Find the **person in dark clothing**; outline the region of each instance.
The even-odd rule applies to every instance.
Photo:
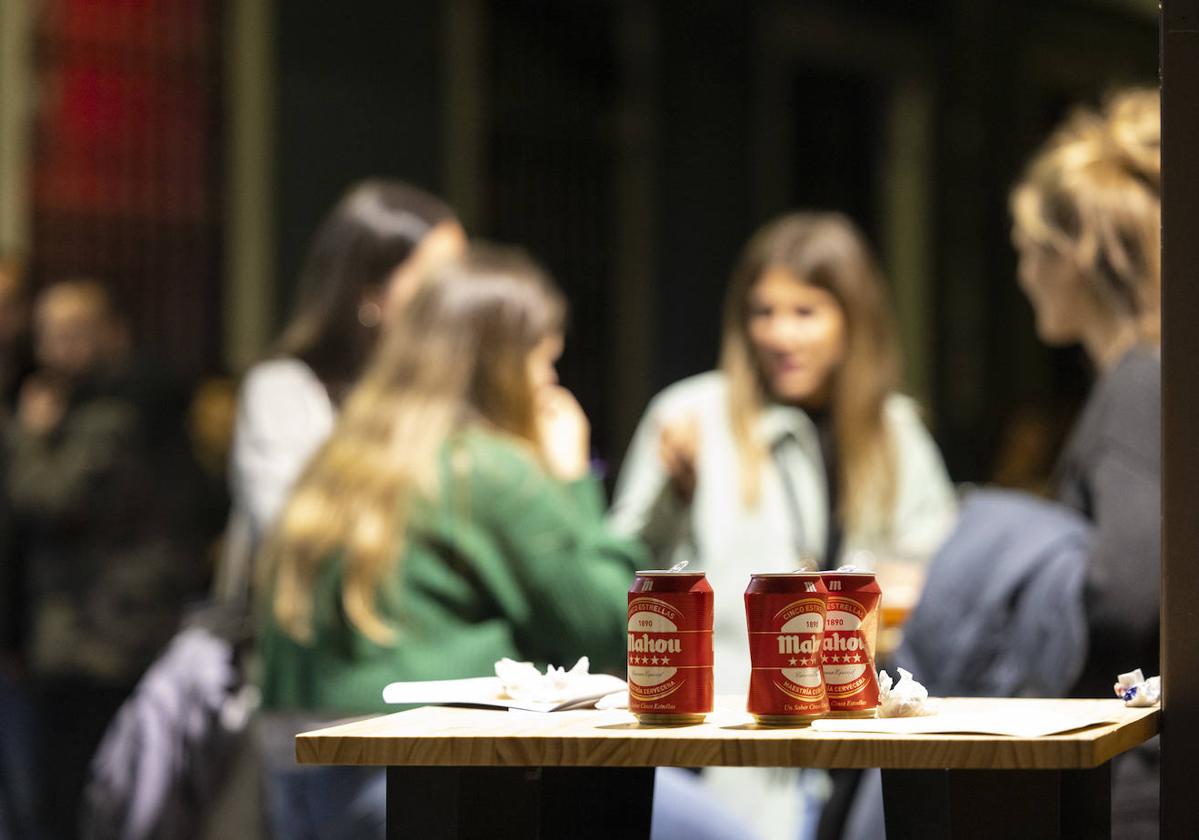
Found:
[[[1154,350],[1139,346],[1130,351],[1099,380],[1070,439],[1056,474],[1056,498],[1091,518],[1097,528],[1085,593],[1088,617],[1090,654],[1072,694],[1079,697],[1105,696],[1110,690],[1115,674],[1139,667],[1148,675],[1159,673],[1159,596],[1161,438],[1160,433],[1160,358]]]
[[[187,393],[149,366],[131,364],[123,324],[102,287],[88,280],[51,285],[39,297],[35,310],[35,349],[40,368],[22,387],[15,418],[5,431],[5,487],[13,516],[23,535],[20,550],[28,609],[24,656],[36,700],[43,830],[49,838],[76,837],[78,802],[91,755],[112,715],[175,631],[184,605],[204,592],[209,570],[204,550],[222,518],[204,499],[201,480],[186,437]]]
[[[22,264],[15,259],[0,257],[0,436],[5,432],[16,410],[18,394],[33,368],[28,325],[29,316]],[[21,570],[15,558],[16,546],[19,542],[8,499],[0,485],[0,679],[15,684],[19,663],[20,635],[23,624],[20,593],[22,589]],[[0,451],[0,477],[5,473],[4,455]]]
[[[1019,255],[1019,280],[1034,309],[1038,337],[1048,345],[1082,344],[1099,377],[1067,444],[1053,481],[1056,498],[1091,519],[1096,531],[1083,589],[1090,647],[1082,673],[1070,694],[1081,697],[1110,696],[1116,675],[1140,667],[1147,675],[1159,672],[1160,524],[1160,98],[1155,90],[1128,90],[1113,96],[1101,111],[1075,112],[1041,148],[1012,194],[1013,240]],[[1125,837],[1157,836],[1157,750],[1156,741],[1116,762],[1113,772],[1113,834]]]
[[[1140,667],[1148,676],[1159,673],[1160,509],[1160,103],[1156,90],[1130,90],[1115,94],[1102,110],[1075,112],[1038,152],[1012,193],[1013,239],[1019,255],[1019,281],[1034,310],[1039,338],[1050,346],[1081,344],[1098,374],[1084,408],[1067,440],[1050,485],[1057,502],[1086,519],[1081,591],[1060,608],[1028,608],[1029,595],[1017,592],[1003,607],[1012,640],[1047,632],[1040,623],[1045,615],[1053,617],[1055,642],[1080,637],[1058,653],[1057,674],[1037,674],[1036,657],[1010,657],[1016,667],[995,667],[996,646],[972,644],[955,635],[965,654],[956,664],[938,657],[938,613],[964,607],[922,602],[908,620],[899,659],[936,693],[1039,695],[1059,693],[1076,697],[1112,697],[1116,676]],[[987,519],[979,529],[974,499],[967,501],[960,526],[933,563],[938,582],[979,571],[980,560],[1007,565],[1022,559],[1004,552],[1066,548],[1071,555],[1057,560],[1076,563],[1077,535],[1062,543],[1061,513],[1013,495],[1001,504],[1015,515],[1014,527],[998,520],[995,494],[991,494]],[[1157,838],[1159,746],[1156,739],[1112,761],[1112,837]],[[876,770],[857,782],[840,784],[822,819],[820,837],[876,838],[882,835],[881,788]],[[1037,556],[1037,583],[1062,589],[1051,559]],[[921,661],[957,666],[950,675],[919,667]],[[1032,626],[1021,625],[1021,615],[1034,615]],[[1045,527],[1047,543],[1032,533]]]
[[[32,750],[29,737],[31,711],[21,654],[24,622],[23,571],[17,552],[20,540],[10,505],[0,480],[0,838],[32,836],[33,830]],[[28,338],[28,306],[22,262],[0,256],[0,436],[4,433],[15,411],[18,393],[32,370],[32,356]],[[4,453],[0,449],[0,479],[5,473]]]
[[[21,264],[15,260],[0,257],[0,434],[4,433],[14,414],[20,390],[32,370],[32,358],[28,337],[28,307]],[[11,508],[0,485],[0,679],[13,678],[18,667],[21,621],[20,570],[13,557],[17,540]],[[0,475],[4,474],[3,452],[0,452]]]

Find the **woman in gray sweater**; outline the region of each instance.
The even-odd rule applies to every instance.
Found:
[[[1043,146],[1012,193],[1013,239],[1019,255],[1019,281],[1034,309],[1038,336],[1049,345],[1082,344],[1099,376],[1058,466],[1053,488],[1058,499],[1083,513],[1096,527],[1084,590],[1090,652],[1072,694],[1085,697],[1108,696],[1117,674],[1141,667],[1147,675],[1159,673],[1160,515],[1160,101],[1156,90],[1128,90],[1113,97],[1100,112],[1080,111],[1072,115]],[[1132,753],[1114,766],[1113,835],[1157,836],[1157,761],[1154,747]]]

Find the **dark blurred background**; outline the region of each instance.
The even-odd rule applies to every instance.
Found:
[[[867,230],[887,270],[901,327],[909,391],[921,399],[955,480],[1017,483],[1045,457],[1083,392],[1088,374],[1080,353],[1042,349],[1015,281],[1005,196],[1025,157],[1072,102],[1093,101],[1113,85],[1157,79],[1157,4],[1151,0],[847,0],[791,3],[742,0],[351,0],[1,0],[0,46],[0,250],[25,253],[35,285],[80,272],[102,278],[118,291],[140,342],[190,374],[237,373],[263,351],[289,310],[299,260],[320,216],[351,181],[375,173],[403,178],[446,196],[475,235],[524,245],[550,268],[573,301],[573,324],[561,373],[592,418],[597,452],[615,466],[646,400],[657,388],[715,364],[724,284],[740,244],[762,221],[790,207],[844,209]]]

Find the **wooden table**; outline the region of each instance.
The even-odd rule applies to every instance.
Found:
[[[627,711],[582,711],[539,714],[468,708],[426,707],[297,735],[296,754],[300,764],[388,766],[388,837],[430,840],[457,838],[618,838],[648,838],[654,767],[751,767],[882,768],[888,837],[1097,837],[1110,835],[1110,760],[1158,733],[1158,709],[1127,709],[1117,700],[1041,700],[947,699],[944,713],[1048,704],[1060,709],[1075,704],[1101,704],[1121,721],[1055,736],[1030,739],[975,735],[901,735],[826,733],[805,729],[763,729],[755,726],[739,699],[723,698],[706,724],[675,728],[641,728]]]

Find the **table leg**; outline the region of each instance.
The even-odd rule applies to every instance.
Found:
[[[882,770],[887,840],[958,838],[1105,838],[1110,837],[1110,763],[1088,770]]]
[[[389,767],[387,779],[387,840],[554,840],[567,837],[588,840],[649,838],[654,778],[654,768]]]

